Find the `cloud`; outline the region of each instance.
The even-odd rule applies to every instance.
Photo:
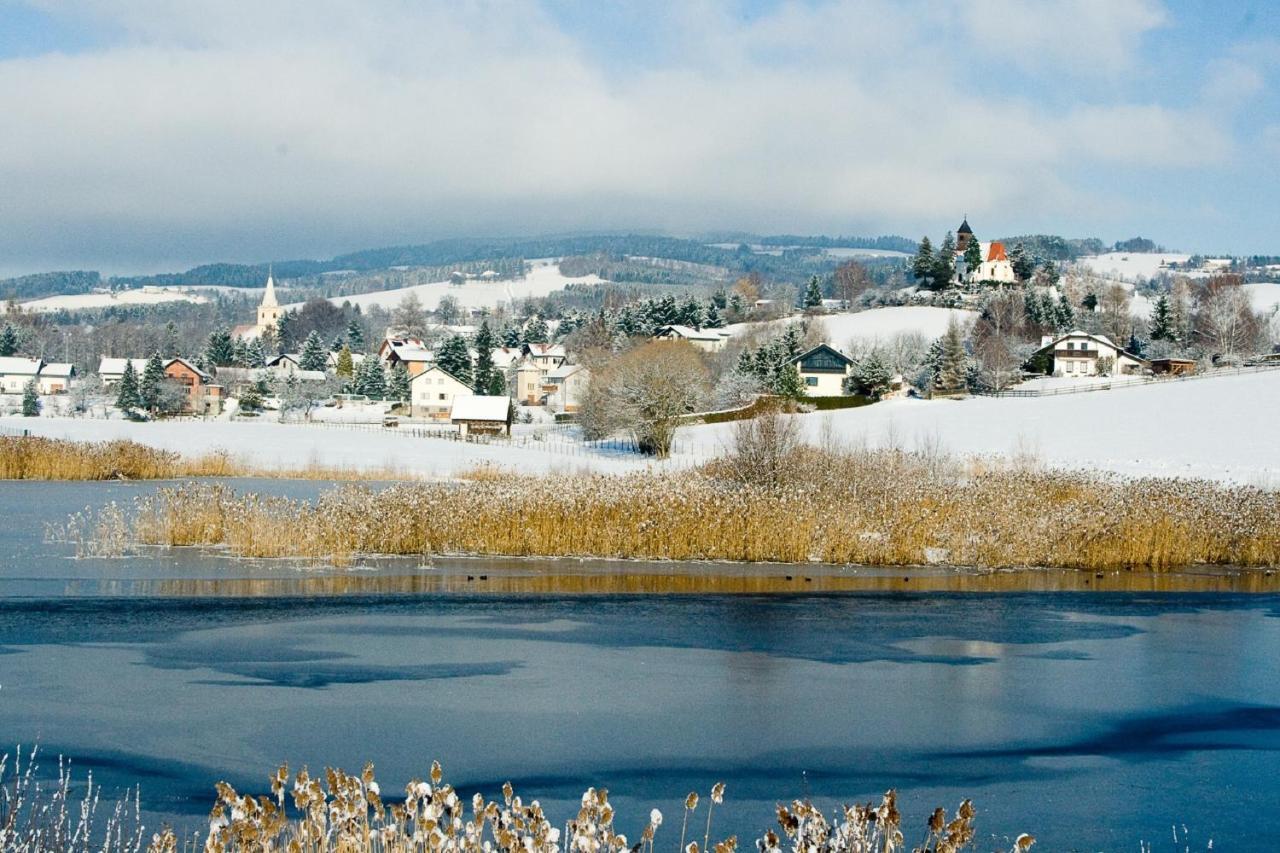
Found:
[[[1082,163],[1185,166],[1221,161],[1231,140],[1195,112],[1145,103],[1091,104],[1052,112],[1031,96],[973,88],[972,63],[1028,53],[1064,72],[1128,66],[1141,35],[1165,18],[1148,2],[960,3],[783,3],[747,20],[715,0],[675,4],[652,16],[650,37],[664,45],[662,62],[611,63],[593,48],[591,32],[570,32],[535,2],[409,3],[397,0],[194,3],[183,0],[86,1],[48,5],[49,13],[95,21],[108,43],[97,51],[0,61],[0,104],[8,128],[0,137],[0,250],[28,263],[124,264],[313,255],[456,233],[654,227],[680,231],[728,227],[917,233],[964,212],[1009,224],[1066,209],[1108,210],[1106,186],[1074,186],[1066,176]],[[958,22],[977,44],[957,51],[940,19]],[[978,32],[981,20],[1000,20],[1007,37],[992,42]]]

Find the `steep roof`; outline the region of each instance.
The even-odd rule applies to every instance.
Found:
[[[278,307],[278,302],[275,293],[274,282],[272,272],[269,267],[269,272],[261,307],[265,308]]]
[[[41,361],[36,358],[12,357],[0,357],[0,373],[11,375],[25,375],[36,376],[40,371]]]
[[[510,398],[504,396],[472,395],[454,398],[450,414],[451,421],[467,420],[474,421],[506,422],[510,411]]]
[[[136,373],[140,376],[145,370],[148,360],[147,358],[136,358],[130,359],[124,358],[102,357],[98,371],[99,374],[116,375],[123,375],[127,362],[132,362]]]
[[[972,236],[973,232],[967,221],[967,217],[966,216],[957,230],[957,234],[968,234]]]
[[[827,344],[823,343],[816,346],[790,359],[788,363],[794,364],[798,364],[809,356],[820,351],[827,351],[843,363],[847,365],[851,365],[855,362],[846,355]]]
[[[1008,260],[1005,248],[1003,243],[998,241],[993,241],[989,246],[987,258],[987,262],[996,262]]]
[[[410,377],[410,383],[416,382],[421,379],[434,373],[438,372],[452,379],[470,390],[474,390],[472,384],[461,379],[443,368],[437,363],[433,363],[432,365],[417,374]]]

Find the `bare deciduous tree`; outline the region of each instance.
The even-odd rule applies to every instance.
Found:
[[[581,418],[585,435],[593,438],[604,437],[620,430],[630,430],[643,451],[662,457],[669,455],[679,419],[703,406],[707,397],[708,370],[699,352],[684,341],[652,341],[620,355],[593,372],[583,403]]]

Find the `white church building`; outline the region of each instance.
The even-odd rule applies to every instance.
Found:
[[[234,327],[232,331],[232,337],[247,340],[261,338],[267,329],[275,329],[278,320],[284,312],[276,297],[272,272],[269,270],[264,296],[257,310],[257,322],[253,324],[244,324]]]

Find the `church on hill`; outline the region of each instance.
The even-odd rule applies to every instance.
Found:
[[[978,240],[965,216],[956,233],[956,263],[957,277],[962,283],[993,282],[1004,284],[1015,284],[1017,279],[1003,243],[999,241],[984,243]],[[981,263],[973,270],[969,270],[965,261],[965,256],[971,242],[977,242],[980,250]]]
[[[261,338],[266,330],[270,329],[274,330],[283,311],[276,298],[272,273],[269,269],[264,296],[257,310],[257,322],[253,324],[244,324],[233,327],[232,336],[239,339],[248,340]]]

